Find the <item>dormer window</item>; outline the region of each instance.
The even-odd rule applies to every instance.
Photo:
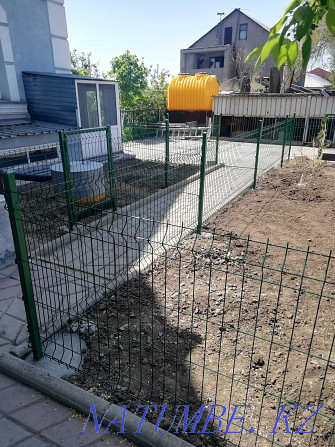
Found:
[[[248,25],[246,24],[241,24],[239,28],[239,40],[246,40],[247,38],[247,29]]]

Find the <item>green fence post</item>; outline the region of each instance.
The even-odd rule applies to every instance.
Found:
[[[71,231],[75,222],[74,209],[74,200],[72,183],[71,174],[70,164],[68,150],[68,145],[66,136],[64,132],[60,130],[59,134],[59,138],[61,155],[62,165],[63,165],[64,181],[66,197],[68,214],[70,229]]]
[[[199,196],[198,207],[198,215],[197,234],[201,234],[203,215],[203,208],[204,194],[205,180],[206,158],[207,135],[206,131],[205,133],[204,131],[202,141],[201,159],[200,182]]]
[[[284,155],[285,148],[287,135],[287,131],[288,115],[286,115],[284,129],[283,141],[282,146],[281,163],[281,168],[283,167]]]
[[[292,125],[290,136],[290,142],[288,156],[288,160],[290,160],[291,150],[292,143],[293,139],[295,124],[295,114],[294,112],[293,118],[291,120],[291,127]]]
[[[114,210],[116,210],[117,204],[116,196],[115,181],[115,177],[113,159],[112,141],[111,138],[111,130],[110,126],[106,126],[106,138],[107,144],[108,166],[109,180],[110,186],[110,190],[112,206]]]
[[[254,174],[253,189],[256,189],[257,183],[257,179],[258,165],[259,155],[260,145],[262,133],[263,122],[261,119],[259,122],[258,128],[257,141],[256,150],[255,161]]]
[[[39,330],[32,283],[29,266],[28,257],[22,219],[14,173],[2,172],[2,178],[5,191],[5,195],[13,237],[16,256],[16,262],[18,266],[21,286],[27,321],[30,341],[32,346],[34,359],[38,360],[43,357],[43,353],[41,340]]]
[[[219,144],[220,131],[221,121],[221,115],[217,115],[217,120],[216,137],[216,150],[215,163],[217,166],[218,162]]]
[[[169,114],[167,114],[167,118],[165,122],[166,124],[166,135],[165,154],[165,187],[166,189],[169,185]]]

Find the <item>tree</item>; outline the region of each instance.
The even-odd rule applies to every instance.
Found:
[[[231,63],[234,68],[235,72],[235,77],[230,79],[231,87],[234,90],[236,86],[240,92],[250,92],[251,87],[251,83],[255,84],[255,75],[252,63],[250,61],[246,61],[246,57],[250,49],[244,48],[242,47],[232,51],[231,56]]]
[[[319,25],[314,32],[312,36],[311,62],[318,63],[327,59],[326,63],[335,68],[335,38],[333,34],[328,30],[325,20],[322,20]]]
[[[71,73],[86,76],[99,77],[100,75],[98,67],[99,63],[92,63],[91,58],[91,53],[86,54],[83,52],[79,54],[76,49],[70,52],[71,60]]]
[[[248,55],[247,59],[254,57],[258,57],[255,68],[256,68],[266,59],[272,54],[278,68],[279,69],[285,62],[290,69],[294,64],[300,51],[302,56],[302,68],[305,70],[310,59],[312,50],[312,38],[319,26],[325,21],[325,25],[328,31],[334,36],[335,34],[335,0],[293,0],[286,9],[282,18],[270,29],[268,41],[263,45],[258,46]],[[301,44],[301,51],[298,45]]]
[[[111,70],[107,75],[114,77],[119,81],[120,91],[120,98],[121,108],[126,109],[134,109],[138,108],[138,103],[143,97],[145,90],[148,86],[147,77],[150,71],[144,66],[144,61],[140,62],[136,55],[132,55],[128,49],[126,52],[119,56],[112,59],[111,64]]]
[[[149,72],[149,83],[145,91],[144,97],[142,103],[145,108],[159,109],[163,114],[167,105],[168,79],[170,77],[170,73],[164,69],[160,70],[159,65],[154,68],[150,67]]]

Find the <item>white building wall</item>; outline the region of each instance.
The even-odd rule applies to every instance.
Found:
[[[63,0],[48,0],[48,11],[50,27],[50,32],[51,36],[55,70],[56,73],[62,73],[66,72],[70,73],[71,71],[70,51],[68,41],[68,35],[64,2]]]
[[[4,71],[2,72],[2,76],[1,83],[4,85],[2,86],[3,92],[0,85],[0,99],[8,99],[11,101],[20,101],[20,96],[18,86],[16,70],[15,69],[13,52],[10,34],[7,15],[5,10],[0,4],[0,42],[3,61],[0,60],[0,63],[3,63],[4,67]]]

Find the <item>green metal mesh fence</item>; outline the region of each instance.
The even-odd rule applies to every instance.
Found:
[[[203,231],[201,236],[194,234],[193,229],[145,219],[109,213],[104,219],[78,222],[71,232],[56,239],[27,237],[28,260],[24,261],[30,272],[43,354],[72,368],[78,373],[71,380],[112,400],[116,399],[134,409],[140,404],[169,405],[160,427],[182,434],[182,424],[177,426],[181,412],[173,424],[173,415],[184,405],[189,405],[191,415],[205,404],[194,434],[186,436],[188,441],[197,445],[284,446],[288,445],[333,446],[335,420],[332,400],[335,376],[334,326],[335,262],[332,253],[326,254],[239,237],[229,234],[217,234]],[[218,431],[218,420],[211,420],[206,429],[211,435],[202,435],[204,423],[212,407],[216,418],[222,413],[222,428]],[[44,219],[40,224],[41,234],[53,233],[60,223]],[[32,216],[27,211],[18,216],[27,235],[30,230]],[[235,418],[245,416],[243,422],[233,418],[228,434],[224,432],[231,419],[235,405],[247,405]],[[317,409],[308,405],[321,406],[317,415],[303,429],[304,435],[297,433],[301,425]],[[288,418],[288,428],[283,418],[276,424],[284,409],[291,410],[300,405]],[[155,413],[148,418],[155,423]]]
[[[192,134],[191,130],[148,127],[145,136],[141,125],[141,138],[127,142],[111,137],[108,148],[108,129],[63,134],[58,157],[39,160],[27,166],[18,165],[5,175],[6,198],[19,249],[17,253],[21,279],[26,286],[24,296],[32,345],[37,358],[42,354],[68,366],[78,373],[72,380],[87,389],[95,388],[97,393],[126,403],[133,410],[140,403],[170,405],[161,426],[168,430],[179,405],[189,405],[192,412],[204,408],[195,434],[186,437],[196,445],[284,446],[288,445],[329,446],[334,445],[334,412],[333,393],[335,377],[334,328],[334,256],[271,243],[203,231],[202,221],[247,186],[254,182],[256,155],[259,176],[288,156],[293,120],[287,120],[272,126],[259,125],[259,129],[226,141]],[[78,170],[87,163],[102,165],[102,175],[88,177],[89,169]],[[318,414],[301,430],[310,433],[298,434],[299,428],[315,408],[307,405],[322,405]],[[250,405],[238,415],[245,415],[244,430],[238,418],[232,419],[235,405]],[[218,419],[210,419],[207,431],[217,432],[206,436],[202,428],[212,409],[215,417],[222,415],[220,431]],[[51,166],[59,164],[61,176],[52,182]],[[73,213],[88,212],[69,222],[69,204]],[[281,410],[292,410],[295,405],[301,405],[287,417],[287,426]],[[70,179],[63,178],[65,164],[70,168]],[[101,196],[100,200],[89,202],[87,198]],[[181,432],[182,424],[170,430]],[[202,196],[202,217],[198,218]],[[230,433],[223,433],[230,422]]]

